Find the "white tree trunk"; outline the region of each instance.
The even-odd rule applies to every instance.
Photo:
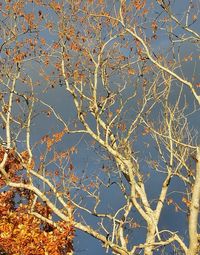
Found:
[[[155,236],[156,228],[154,223],[153,222],[150,224],[148,224],[147,229],[148,227],[147,234],[145,244],[147,245],[144,250],[144,255],[153,255],[153,244],[155,241]]]
[[[196,174],[195,181],[192,192],[192,196],[190,208],[189,221],[189,246],[188,250],[187,255],[198,255],[200,250],[200,245],[198,239],[198,219],[200,204],[200,146],[197,150],[196,161],[197,159],[196,168]]]

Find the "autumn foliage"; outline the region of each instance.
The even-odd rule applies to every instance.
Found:
[[[54,227],[48,223],[43,221],[32,214],[31,215],[32,207],[32,203],[34,196],[30,191],[21,189],[7,189],[4,179],[0,178],[1,182],[0,205],[0,252],[4,252],[8,254],[16,255],[20,254],[27,255],[31,254],[34,255],[45,255],[49,254],[54,255],[68,254],[68,252],[72,251],[72,243],[74,230],[71,221],[67,224],[66,222],[58,221]],[[11,179],[16,181],[20,178],[17,175],[18,171],[23,170],[23,165],[20,161],[20,158],[15,155],[15,151],[11,150],[8,154],[8,159],[5,166],[6,171]],[[48,219],[53,217],[51,211],[45,203],[39,202],[34,203],[34,211]],[[5,152],[5,148],[1,148],[0,153],[1,161]],[[27,152],[23,152],[21,155],[23,159],[26,159]],[[23,182],[26,182],[25,178]]]
[[[199,254],[200,246],[199,212],[200,204],[200,158],[199,135],[200,88],[199,71],[199,20],[200,6],[199,1],[139,0],[7,0],[0,2],[0,254],[29,255],[67,255],[73,253],[73,241],[75,229],[90,235],[101,242],[105,253],[123,255],[137,254],[154,255],[160,254],[195,255]]]

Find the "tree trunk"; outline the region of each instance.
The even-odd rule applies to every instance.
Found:
[[[153,255],[153,246],[154,248],[153,244],[155,241],[155,235],[156,227],[154,223],[152,222],[150,223],[149,223],[147,227],[148,229],[147,233],[146,240],[145,244],[146,246],[144,250],[144,255]]]
[[[196,167],[196,171],[195,182],[192,191],[192,196],[190,208],[189,221],[189,246],[188,250],[187,255],[198,255],[198,253],[200,249],[200,245],[198,241],[198,221],[200,202],[200,146],[197,150],[196,161],[197,159]]]

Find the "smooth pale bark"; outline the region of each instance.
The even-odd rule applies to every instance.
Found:
[[[188,250],[187,255],[198,255],[200,250],[200,245],[198,239],[198,219],[200,204],[200,146],[197,150],[196,161],[197,161],[196,166],[196,174],[195,181],[192,192],[192,196],[190,208],[189,221],[189,246]]]
[[[149,224],[148,226],[148,230],[145,244],[147,245],[144,249],[144,255],[153,255],[153,243],[155,243],[155,236],[156,228],[154,224]]]

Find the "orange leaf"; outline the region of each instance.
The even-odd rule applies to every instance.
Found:
[[[146,0],[134,0],[133,3],[134,7],[138,10],[142,9],[145,5],[146,4]]]
[[[133,75],[136,73],[135,69],[128,69],[128,74]]]

